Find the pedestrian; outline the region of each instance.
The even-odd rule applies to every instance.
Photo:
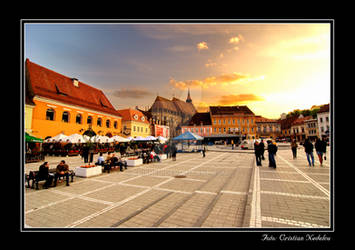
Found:
[[[296,159],[297,155],[297,149],[298,145],[295,139],[293,139],[291,143],[291,148],[293,155],[293,159]]]
[[[309,167],[311,167],[311,162],[313,167],[314,167],[314,161],[313,150],[314,148],[312,142],[307,138],[304,143],[303,145],[305,149],[305,152],[307,156],[307,160],[309,164]]]
[[[172,144],[171,153],[172,153],[172,157],[173,161],[177,161],[176,160],[177,149],[175,144]]]
[[[85,145],[84,146],[82,150],[82,156],[84,159],[84,163],[88,163],[89,152],[89,148],[87,144]]]
[[[235,141],[231,140],[232,147],[232,151],[234,148],[234,142]]]
[[[322,147],[321,148],[324,156],[324,160],[326,160],[326,154],[327,142],[325,138],[323,138],[322,141]]]
[[[269,163],[269,167],[277,168],[276,167],[276,165],[275,156],[278,149],[276,143],[275,143],[270,140],[268,142],[268,151]]]
[[[261,161],[261,150],[260,143],[256,140],[254,144],[254,154],[255,152],[256,162],[257,166],[262,166]]]
[[[206,149],[205,145],[203,145],[203,151],[202,149],[203,159],[205,157]]]
[[[265,145],[263,141],[263,140],[262,138],[259,144],[261,157],[262,160],[265,160],[264,153],[265,149]]]
[[[315,143],[315,147],[316,151],[320,164],[320,166],[322,166],[323,160],[323,150],[324,152],[323,146],[323,142],[318,138],[317,138]]]

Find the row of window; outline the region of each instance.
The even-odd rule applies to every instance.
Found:
[[[254,119],[250,119],[250,122],[249,119],[237,119],[237,123],[238,125],[241,124],[249,124],[249,121],[251,125],[252,124],[254,123]],[[226,120],[225,119],[221,120],[220,119],[216,120],[218,119],[213,119],[214,126],[215,125],[216,125],[218,121],[218,124],[222,124],[223,121],[223,124],[226,124]],[[235,119],[228,119],[228,124],[235,124]]]
[[[254,133],[254,129],[253,127],[251,128],[248,127],[248,128],[243,127],[242,129],[234,128],[227,128],[223,127],[225,128],[218,128],[218,131],[217,128],[214,128],[214,131],[216,134],[217,130],[220,134],[223,130],[224,134],[226,131],[231,132],[239,132],[239,131],[241,132]]]
[[[323,117],[320,117],[319,120],[320,123],[323,123]],[[328,122],[329,122],[329,117],[327,117],[329,116],[325,117],[325,121]]]
[[[144,127],[133,126],[133,131],[136,132],[143,132],[144,131]],[[145,128],[145,133],[148,133],[148,128]]]
[[[280,127],[276,127],[270,126],[266,127],[268,126],[264,126],[262,127],[258,126],[258,132],[261,132],[262,129],[264,133],[269,132],[280,132]]]
[[[204,134],[206,133],[208,134],[212,132],[212,128],[184,128],[186,129],[182,129],[182,133],[186,132],[187,131],[194,133]]]
[[[46,120],[54,121],[55,119],[55,110],[50,108],[51,109],[47,109],[46,114]],[[70,121],[70,112],[66,111],[64,111],[63,113],[62,111],[61,121],[67,123],[71,122]],[[75,123],[78,124],[83,124],[83,118],[81,114],[77,114],[75,118]],[[97,126],[102,127],[103,125],[103,121],[101,118],[97,118],[96,123]],[[94,120],[92,116],[88,116],[86,122],[88,124],[93,124],[94,122]],[[108,118],[105,123],[106,127],[109,128],[111,127],[111,122]],[[113,126],[116,130],[117,128],[117,121],[114,121]]]

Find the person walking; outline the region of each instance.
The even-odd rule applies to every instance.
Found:
[[[206,150],[206,146],[204,144],[203,146],[203,151],[202,149],[203,159],[205,156]]]
[[[254,144],[254,154],[255,152],[256,162],[257,166],[262,166],[261,161],[262,157],[261,159],[261,148],[260,143],[256,140]]]
[[[314,168],[314,162],[313,149],[314,149],[313,145],[309,139],[307,138],[304,143],[303,145],[305,149],[305,152],[307,156],[307,160],[309,164],[309,167],[311,167],[311,163]]]
[[[171,151],[172,160],[175,161],[176,161],[176,159],[177,149],[175,144],[172,144]]]
[[[263,140],[262,138],[260,144],[259,142],[260,151],[261,159],[264,160],[265,160],[264,153],[265,149],[265,145],[263,141]]]
[[[293,139],[291,143],[291,148],[293,156],[293,159],[296,159],[297,155],[297,149],[298,145],[295,139]]]
[[[318,156],[320,164],[320,166],[323,166],[323,154],[325,154],[326,150],[326,143],[318,138],[317,139],[315,145],[316,152]]]
[[[89,153],[89,147],[87,144],[83,146],[82,152],[82,156],[84,159],[84,163],[88,163]]]
[[[323,153],[324,157],[324,160],[326,160],[326,154],[327,142],[325,138],[323,138],[321,142],[322,142],[322,146],[321,149]]]
[[[276,143],[273,143],[270,139],[268,142],[268,151],[269,163],[269,167],[277,168],[276,167],[276,165],[275,156],[278,149]]]

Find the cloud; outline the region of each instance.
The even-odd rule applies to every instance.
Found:
[[[249,102],[256,101],[263,101],[264,99],[263,97],[257,96],[253,94],[241,94],[237,95],[231,95],[221,96],[218,103],[222,105],[234,105],[236,104]]]
[[[197,87],[208,88],[214,86],[227,86],[236,84],[241,83],[246,83],[260,80],[264,80],[265,76],[253,77],[249,76],[251,75],[235,72],[228,74],[223,74],[221,75],[208,77],[202,80],[193,80],[177,81],[173,78],[170,79],[169,83],[175,88],[184,90],[184,89]]]
[[[208,49],[207,43],[205,42],[201,42],[197,44],[197,47],[199,51],[201,50]]]
[[[153,93],[146,90],[140,89],[120,89],[122,90],[118,90],[114,91],[112,95],[116,97],[123,98],[123,99],[130,98],[143,98],[147,96],[153,95]]]
[[[196,103],[196,109],[200,112],[205,112],[208,110],[209,106],[230,106],[244,104],[252,102],[260,101],[264,101],[265,100],[263,97],[254,95],[255,94],[241,94],[237,95],[227,95],[221,96],[218,98],[213,98],[218,101],[212,102],[203,102],[203,101]]]
[[[238,36],[230,38],[229,41],[230,44],[237,44],[241,41],[244,41],[244,37],[240,34]]]
[[[194,48],[191,46],[175,45],[176,46],[169,47],[168,50],[175,52],[183,52],[192,50]]]

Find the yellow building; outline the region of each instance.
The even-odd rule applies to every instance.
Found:
[[[49,136],[52,137],[60,133],[64,133],[66,135],[70,135],[75,133],[82,134],[90,127],[99,135],[119,135],[123,132],[121,122],[122,118],[109,101],[101,90],[97,89],[75,79],[65,76],[46,68],[32,62],[26,58],[26,97],[30,102],[26,101],[25,116],[25,130],[30,131],[33,136],[44,139]]]
[[[256,139],[256,127],[255,116],[253,112],[246,106],[209,106],[211,116],[212,126],[212,134],[234,134],[239,135],[239,134],[243,137],[247,139]]]
[[[143,113],[137,110],[131,109],[123,109],[121,110],[117,110],[120,114],[122,117],[122,123],[123,133],[125,136],[138,137],[136,136],[146,137],[151,135],[152,133],[151,134],[150,124],[146,116],[143,115]]]

